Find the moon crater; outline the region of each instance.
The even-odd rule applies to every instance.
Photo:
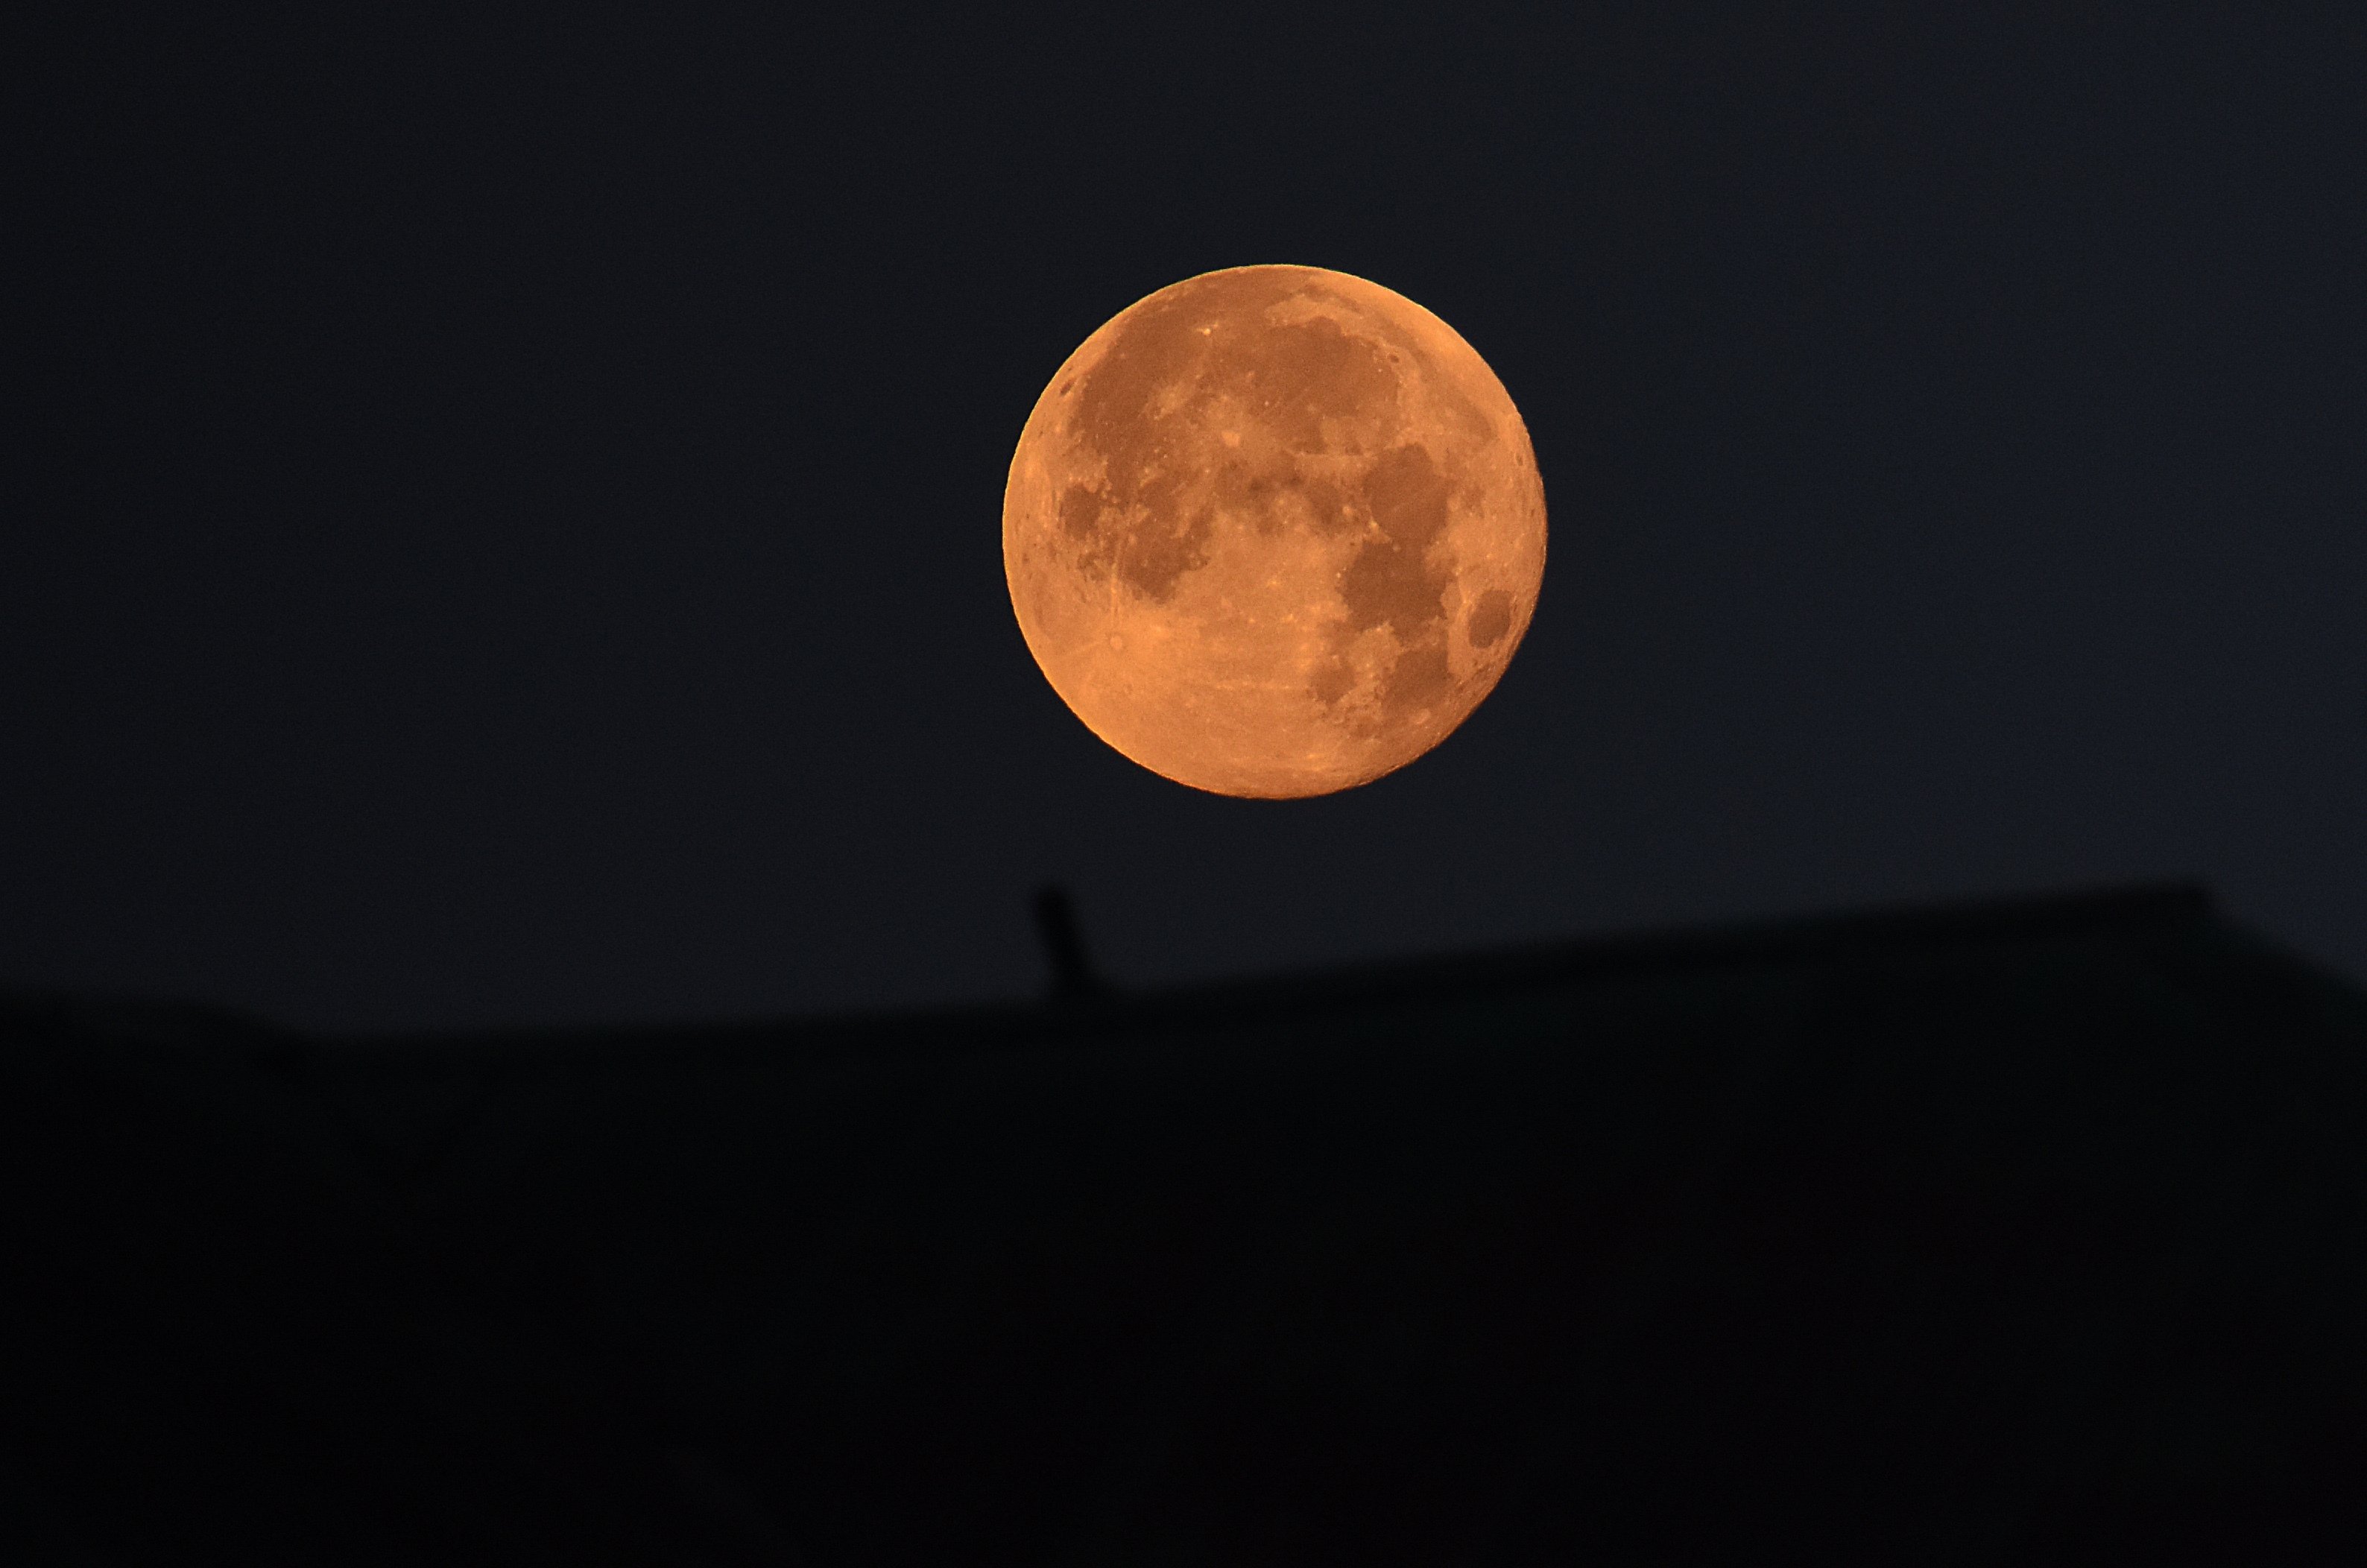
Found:
[[[1073,353],[1036,404],[1014,455],[1004,505],[1005,570],[1022,631],[1046,676],[1083,723],[1126,756],[1173,780],[1220,794],[1277,797],[1319,795],[1366,782],[1418,758],[1451,732],[1494,686],[1533,615],[1546,553],[1543,489],[1519,413],[1484,361],[1441,320],[1377,284],[1324,269],[1261,265],[1204,275],[1164,288],[1117,315]]]

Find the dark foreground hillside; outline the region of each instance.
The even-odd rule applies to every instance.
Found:
[[[1553,1564],[1825,1558],[1903,1563],[2367,1562],[2367,998],[2218,920],[2199,895],[2175,889],[1535,951],[1160,996],[1082,996],[1033,1008],[763,1026],[365,1043],[314,1041],[210,1013],[30,998],[0,1004],[0,1189],[8,1315],[0,1402],[0,1560],[12,1562],[1049,1564]]]

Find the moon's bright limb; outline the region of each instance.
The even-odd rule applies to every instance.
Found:
[[[1318,795],[1366,783],[1421,756],[1453,731],[1493,687],[1531,621],[1544,570],[1544,494],[1527,433],[1510,397],[1480,356],[1439,318],[1382,286],[1327,269],[1264,265],[1205,274],[1161,289],[1111,319],[1071,355],[1037,400],[1014,456],[1004,502],[1005,573],[1024,637],[1053,687],[1092,731],[1130,759],[1176,782],[1224,795],[1271,797]]]

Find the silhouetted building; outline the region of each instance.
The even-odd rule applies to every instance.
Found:
[[[2367,998],[2216,919],[2199,893],[2172,889],[1514,953],[1141,997],[1093,990],[1065,905],[1045,918],[1068,956],[1058,1005],[742,1027],[335,1043],[198,1012],[21,998],[0,1010],[9,1320],[0,1553],[9,1562],[1062,1564],[1537,1564],[1816,1558],[1897,1563],[2367,1560]]]

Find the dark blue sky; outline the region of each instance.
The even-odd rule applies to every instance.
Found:
[[[1121,7],[1095,32],[975,18],[824,35],[770,7],[659,24],[561,5],[358,22],[334,6],[51,28],[17,116],[17,399],[0,565],[0,986],[165,992],[340,1029],[752,1015],[1019,994],[1042,981],[1025,896],[1044,877],[1070,883],[1101,963],[1123,984],[1709,920],[2166,876],[2206,878],[2241,918],[2354,975],[2367,975],[2367,18],[2262,22],[2241,7],[1886,6],[1855,17],[1655,5],[1597,8],[1548,32],[1365,14],[1349,28],[1183,11],[1166,36]],[[1136,769],[1070,719],[1026,656],[999,573],[999,496],[1011,446],[1044,379],[1110,313],[1190,273],[1266,260],[1358,272],[1436,310],[1487,356],[1526,414],[1546,479],[1553,540],[1539,618],[1499,692],[1431,758],[1360,792],[1295,805],[1218,800]]]

